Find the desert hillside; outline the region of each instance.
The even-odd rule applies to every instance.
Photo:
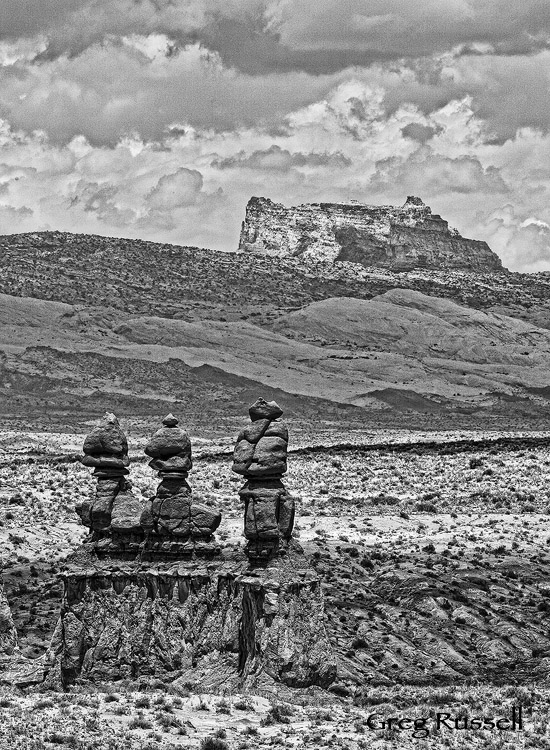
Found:
[[[370,419],[390,419],[397,413],[474,419],[483,413],[499,419],[525,418],[535,425],[550,396],[547,379],[550,362],[550,334],[548,329],[509,315],[472,308],[456,302],[409,289],[396,288],[368,299],[335,296],[271,314],[268,318],[252,315],[243,320],[165,317],[98,305],[78,304],[2,294],[0,300],[1,389],[5,416],[30,412],[51,417],[66,412],[94,414],[107,408],[140,414],[176,409],[185,410],[190,416],[223,411],[227,415],[238,415],[255,393],[266,389],[299,415],[312,418],[344,412],[347,418],[361,420],[361,410],[368,409]]]

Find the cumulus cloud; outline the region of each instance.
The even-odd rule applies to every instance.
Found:
[[[508,193],[509,189],[497,168],[490,166],[484,168],[478,159],[470,156],[461,156],[457,158],[451,158],[435,153],[428,146],[418,150],[409,158],[389,157],[376,163],[376,171],[370,183],[375,191],[385,190],[389,185],[399,185],[400,189],[414,190],[430,197],[439,195],[442,191],[457,193],[483,194]]]
[[[195,204],[201,191],[203,184],[203,178],[201,173],[196,170],[187,169],[182,167],[172,174],[162,176],[147,197],[148,206],[152,209],[169,211],[177,207],[188,206]]]
[[[0,116],[9,121],[14,128],[28,131],[43,130],[55,143],[64,143],[81,134],[93,143],[114,145],[119,139],[136,134],[147,140],[161,140],[172,133],[174,125],[184,130],[189,126],[221,131],[241,128],[264,123],[277,124],[288,113],[327,94],[337,81],[323,77],[307,80],[304,74],[296,73],[285,77],[251,78],[237,75],[222,68],[219,62],[207,58],[197,45],[188,48],[175,57],[155,56],[152,60],[135,44],[123,47],[108,43],[103,46],[92,47],[75,59],[62,58],[39,65],[18,62],[6,69],[0,92]]]
[[[310,167],[342,168],[350,166],[351,160],[340,152],[328,153],[317,153],[313,152],[307,153],[293,153],[276,145],[272,145],[267,149],[254,151],[248,155],[243,150],[236,155],[219,160],[214,160],[212,165],[220,169],[229,169],[242,168],[265,171],[280,171],[285,172],[293,168]]]
[[[67,54],[74,57],[88,47],[113,36],[165,34],[179,46],[197,42],[219,54],[226,64],[250,74],[278,71],[300,70],[313,74],[330,73],[352,66],[402,58],[428,56],[457,47],[468,53],[478,53],[483,50],[506,55],[529,54],[548,47],[550,35],[550,9],[546,0],[525,0],[521,3],[505,0],[427,0],[419,4],[403,0],[372,0],[367,4],[362,0],[181,0],[44,0],[38,4],[33,0],[3,0],[0,10],[0,36],[6,38],[42,35],[47,39],[46,58]]]
[[[138,237],[235,250],[246,201],[255,193],[289,204],[327,200],[403,203],[407,194],[419,194],[465,235],[487,240],[512,268],[550,268],[549,236],[550,211],[550,119],[547,105],[550,74],[550,6],[546,0],[428,0],[419,4],[404,0],[145,0],[4,0],[0,6],[0,207],[3,230],[60,229]]]

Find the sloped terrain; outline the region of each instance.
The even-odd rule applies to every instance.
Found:
[[[39,418],[59,419],[63,413],[82,417],[109,409],[138,415],[180,409],[193,419],[210,414],[238,415],[262,392],[281,401],[284,408],[309,419],[341,417],[347,420],[362,420],[362,410],[368,407],[371,420],[387,420],[399,413],[439,416],[453,414],[459,419],[477,420],[481,415],[511,423],[520,416],[536,427],[548,402],[547,374],[550,366],[550,334],[548,330],[503,314],[481,311],[411,290],[395,289],[368,300],[346,297],[329,298],[271,318],[271,322],[216,320],[186,320],[134,314],[108,308],[0,295],[0,386],[4,417],[33,413]]]

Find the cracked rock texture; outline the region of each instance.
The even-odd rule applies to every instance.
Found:
[[[18,647],[18,643],[17,634],[14,625],[9,604],[6,598],[3,587],[3,584],[0,580],[0,658],[12,656]]]
[[[501,261],[485,242],[463,238],[456,230],[450,230],[447,221],[436,215],[418,198],[410,195],[403,207],[375,206],[358,203],[324,203],[304,204],[289,208],[265,198],[252,197],[248,203],[240,237],[239,251],[282,257],[299,257],[315,261],[347,261],[364,265],[406,270],[421,267],[483,271],[503,271]]]
[[[243,556],[214,563],[184,562],[141,568],[135,564],[74,567],[63,575],[64,593],[60,619],[45,659],[45,685],[51,687],[66,687],[79,678],[100,681],[149,675],[162,676],[171,681],[198,674],[213,687],[251,685],[260,680],[283,683],[291,687],[327,686],[335,679],[336,669],[325,628],[323,599],[319,577],[306,565],[304,556],[292,550],[287,557],[265,568],[251,570]]]

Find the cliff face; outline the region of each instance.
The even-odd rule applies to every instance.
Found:
[[[240,237],[239,251],[281,257],[301,257],[312,260],[329,261],[348,261],[364,265],[406,270],[419,267],[459,269],[473,271],[502,271],[501,261],[485,242],[463,238],[418,198],[409,197],[403,207],[332,203],[305,204],[289,208],[268,199],[252,197],[248,203]]]
[[[183,563],[144,568],[130,564],[71,570],[64,575],[64,596],[60,618],[46,657],[45,685],[56,688],[69,686],[75,679],[109,680],[147,675],[166,676],[170,679],[198,679],[211,687],[251,685],[260,678],[294,687],[314,685],[328,686],[335,677],[336,669],[325,629],[323,600],[319,578],[310,568],[297,569],[297,559],[263,569],[250,570],[245,562]]]

